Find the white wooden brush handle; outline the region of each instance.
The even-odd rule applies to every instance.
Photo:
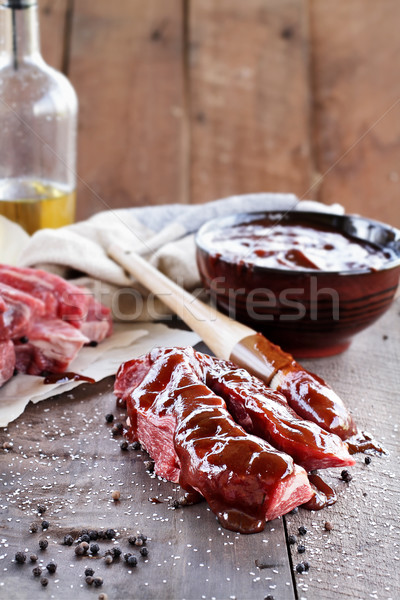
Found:
[[[255,333],[254,330],[237,322],[196,298],[163,274],[142,257],[134,252],[125,250],[114,244],[108,248],[108,255],[113,259],[138,281],[156,296],[186,323],[191,329],[197,333],[217,357],[229,360],[234,347],[244,338]]]

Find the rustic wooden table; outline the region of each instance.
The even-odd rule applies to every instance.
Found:
[[[325,475],[338,491],[338,503],[320,512],[299,511],[267,524],[264,532],[246,537],[221,528],[206,504],[176,509],[170,503],[181,494],[178,487],[148,474],[142,451],[120,449],[121,438],[113,436],[104,416],[112,411],[118,421],[124,415],[115,405],[111,378],[29,407],[21,417],[0,433],[0,443],[13,442],[12,449],[0,450],[0,598],[4,600],[46,598],[65,599],[96,598],[103,592],[110,599],[170,600],[225,599],[250,600],[272,597],[276,600],[399,599],[400,595],[400,543],[398,514],[400,494],[399,439],[400,398],[400,299],[379,322],[358,337],[347,352],[332,358],[304,361],[304,365],[322,375],[347,401],[360,427],[373,433],[386,447],[388,456],[375,457],[366,465],[363,454],[358,456],[351,483],[340,480],[340,470],[329,470]],[[63,537],[69,533],[76,537],[82,528],[95,530],[113,528],[116,533],[115,540],[99,540],[99,557],[77,557],[72,546],[63,545]],[[47,576],[49,583],[45,589],[33,575],[29,555],[37,552],[39,564],[44,566],[53,559],[58,565],[56,573]],[[104,560],[105,551],[117,544],[125,552],[130,551],[138,557],[137,567],[129,567],[122,558],[109,565]],[[140,556],[138,547],[128,545],[128,537],[140,532],[147,535],[148,558]],[[104,581],[102,588],[85,583],[84,570],[90,566]],[[20,550],[28,554],[27,564],[14,563],[15,553]],[[308,572],[298,573],[295,566],[304,561],[310,563]],[[29,533],[32,521],[40,525],[37,533]],[[112,501],[111,492],[120,490],[120,501]],[[38,515],[38,503],[48,508],[42,516]],[[49,528],[43,532],[40,526],[43,519],[48,520]],[[38,542],[48,540],[47,550],[40,550]],[[297,536],[297,543],[288,545],[288,536]],[[298,534],[301,525],[308,529],[304,537]],[[328,520],[333,525],[330,532],[324,528]],[[304,545],[305,553],[299,553],[298,544]]]

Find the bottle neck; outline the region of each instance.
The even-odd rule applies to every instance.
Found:
[[[39,40],[39,28],[37,0],[0,0],[0,49],[2,57],[12,66],[17,70],[22,63],[29,61],[37,61],[41,60]]]

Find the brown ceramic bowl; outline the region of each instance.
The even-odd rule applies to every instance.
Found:
[[[198,265],[203,284],[210,292],[217,305],[223,312],[261,332],[284,349],[300,357],[318,357],[336,354],[346,349],[354,335],[372,324],[388,309],[394,297],[398,285],[400,273],[400,231],[388,225],[358,216],[295,211],[285,213],[271,212],[240,214],[208,221],[199,231],[196,238]],[[238,226],[260,224],[272,227],[278,223],[291,225],[300,224],[327,231],[339,232],[356,242],[372,244],[378,252],[383,251],[385,255],[382,264],[377,268],[361,268],[324,271],[312,269],[298,270],[260,266],[251,261],[220,252],[210,241],[210,233]]]

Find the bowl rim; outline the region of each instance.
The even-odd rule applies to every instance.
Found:
[[[346,276],[376,273],[389,270],[400,266],[400,230],[386,223],[356,214],[340,214],[322,211],[298,210],[270,210],[234,213],[234,214],[216,217],[207,221],[200,227],[195,236],[196,249],[210,254],[210,250],[206,246],[203,238],[204,234],[223,225],[227,227],[237,224],[246,224],[264,217],[274,216],[284,218],[296,216],[301,217],[305,220],[310,217],[326,221],[330,218],[343,223],[352,221],[361,222],[368,226],[380,227],[393,235],[392,245],[397,244],[398,247],[382,246],[356,235],[350,235],[353,239],[372,244],[382,249],[389,248],[398,257],[389,258],[381,267],[373,269],[341,270],[331,271],[311,269],[304,269],[298,270],[294,269],[262,266],[249,262],[254,270],[264,272],[297,276],[303,275],[326,276],[338,275]],[[218,259],[229,264],[235,262],[222,255]],[[345,231],[331,226],[340,233]],[[320,224],[329,225],[325,222]]]

